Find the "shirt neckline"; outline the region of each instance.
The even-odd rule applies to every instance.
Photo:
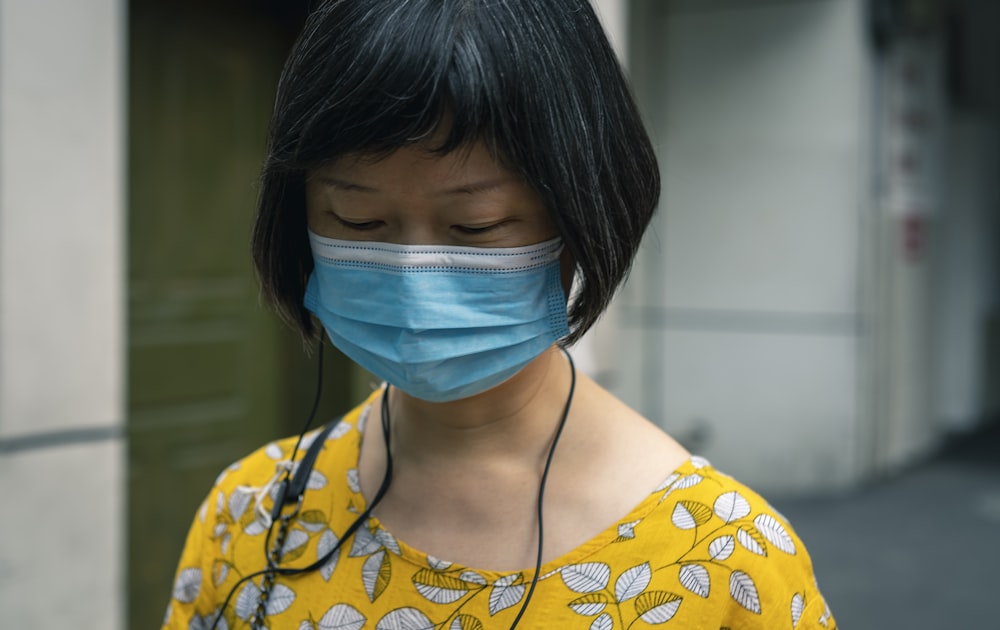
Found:
[[[708,462],[695,456],[689,456],[664,477],[663,481],[624,515],[614,521],[602,531],[575,548],[543,564],[539,571],[541,579],[557,572],[563,567],[580,563],[619,538],[621,526],[643,520],[662,502],[661,496],[670,489],[671,484],[687,475],[710,468]],[[457,571],[476,574],[490,581],[513,575],[521,574],[522,579],[530,579],[535,573],[534,567],[505,571],[472,567],[433,556],[408,544],[383,525],[378,517],[373,514],[368,517],[367,524],[375,531],[385,532],[394,540],[399,549],[399,556],[404,560],[421,569]],[[362,405],[352,431],[356,433],[356,451],[352,464],[355,470],[360,470],[361,448],[368,424],[374,411],[372,402],[380,390],[376,390]],[[358,485],[358,491],[350,487],[358,513],[364,513],[369,503]],[[695,463],[696,459],[700,461],[700,466]]]

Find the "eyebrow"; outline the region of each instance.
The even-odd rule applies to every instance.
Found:
[[[475,182],[471,182],[439,191],[437,194],[442,196],[451,195],[471,195],[490,191],[500,187],[518,181],[513,177],[506,176]],[[379,193],[380,189],[328,176],[320,176],[319,181],[324,185],[346,191],[369,193]]]

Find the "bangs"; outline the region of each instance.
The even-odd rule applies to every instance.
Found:
[[[326,0],[310,16],[285,65],[278,88],[263,168],[254,233],[254,258],[265,293],[307,338],[317,330],[302,300],[313,263],[307,239],[305,181],[309,171],[346,156],[378,158],[413,145],[441,155],[482,142],[497,161],[530,184],[544,204],[576,268],[576,287],[570,307],[571,344],[598,319],[628,271],[657,202],[660,179],[656,158],[618,61],[588,0]]]
[[[334,2],[311,18],[302,37],[313,40],[290,65],[313,71],[283,77],[280,93],[300,95],[296,102],[280,104],[275,110],[283,112],[273,136],[283,139],[282,146],[274,146],[273,158],[279,157],[284,169],[305,171],[350,154],[383,156],[407,146],[441,138],[427,150],[443,154],[482,141],[500,161],[508,162],[522,144],[511,132],[517,127],[502,117],[518,115],[511,105],[512,89],[521,73],[512,60],[501,30],[492,28],[482,14],[468,10],[468,3],[401,0],[390,10],[357,10],[358,3]],[[338,29],[337,41],[320,42],[327,34],[318,31],[333,20],[352,27]],[[352,38],[350,33],[365,33],[364,38]],[[299,128],[288,128],[297,120]]]

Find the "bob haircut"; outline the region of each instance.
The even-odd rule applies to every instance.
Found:
[[[628,272],[659,198],[660,181],[656,158],[624,76],[589,0],[327,0],[312,12],[291,51],[279,82],[262,173],[252,252],[265,297],[308,339],[316,334],[316,326],[302,302],[313,263],[307,236],[305,183],[310,171],[346,155],[386,156],[400,148],[426,142],[439,126],[446,132],[444,141],[429,150],[442,155],[483,142],[499,162],[523,178],[541,198],[575,263],[575,292],[568,308],[571,333],[562,343],[572,344],[597,321]]]

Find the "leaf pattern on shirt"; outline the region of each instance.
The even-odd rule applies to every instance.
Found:
[[[837,626],[813,580],[807,552],[787,521],[751,490],[713,469],[705,459],[694,458],[666,476],[642,503],[582,547],[544,566],[520,626],[607,630],[638,630],[652,626],[734,628],[747,626],[794,630],[834,630]],[[324,560],[311,574],[292,577],[277,576],[267,604],[265,626],[271,630],[477,630],[509,626],[526,601],[532,573],[483,571],[412,550],[371,517],[338,546],[345,530],[367,506],[357,478],[357,454],[366,413],[357,410],[342,421],[324,443],[302,505],[291,519],[281,549],[281,567],[302,567]],[[218,629],[246,630],[260,600],[261,576],[240,582],[264,568],[262,549],[268,528],[261,512],[270,513],[273,497],[269,491],[258,507],[259,493],[292,453],[292,440],[273,443],[226,469],[195,514],[189,540],[176,575],[163,628],[171,630],[207,630],[220,614]],[[231,602],[223,609],[222,600],[235,588]],[[306,434],[310,444],[319,434],[319,430]]]

